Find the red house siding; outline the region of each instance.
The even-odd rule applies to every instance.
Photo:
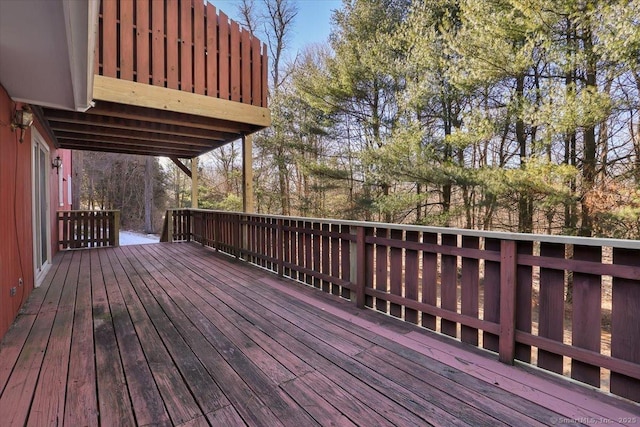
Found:
[[[2,338],[15,318],[20,308],[33,289],[34,280],[32,216],[32,130],[27,130],[24,135],[24,141],[20,144],[19,139],[20,133],[12,131],[10,124],[14,108],[22,106],[13,102],[4,88],[0,85],[0,171],[0,338]],[[57,225],[55,221],[55,211],[59,208],[58,195],[58,179],[55,169],[50,169],[50,210],[52,242],[50,242],[53,254],[58,250],[53,241],[57,235]],[[59,154],[40,123],[34,123],[50,149],[50,161]],[[69,166],[65,165],[65,170],[71,170],[70,160],[68,160]],[[16,294],[11,296],[12,287],[16,287]],[[19,286],[19,278],[23,278],[23,285]]]

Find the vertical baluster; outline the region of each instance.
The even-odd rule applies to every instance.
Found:
[[[207,3],[206,8],[206,91],[206,95],[213,97],[218,97],[218,34],[216,9],[211,3]]]
[[[540,275],[539,320],[539,336],[545,337],[562,343],[564,334],[564,271],[547,268],[541,268]],[[538,349],[538,366],[551,371],[562,374],[563,370],[563,356],[543,350]],[[564,259],[565,255],[565,246],[562,244],[548,243],[542,242],[540,250],[540,255],[544,257],[560,258]]]
[[[340,231],[343,237],[340,242],[340,254],[341,262],[340,266],[341,270],[341,278],[347,282],[352,282],[351,269],[352,268],[351,261],[352,256],[351,252],[352,242],[346,238],[351,236],[351,230],[349,225],[343,225],[340,226]],[[350,298],[351,294],[351,290],[342,286],[341,293],[342,298]]]
[[[231,21],[230,34],[230,68],[231,90],[231,100],[239,102],[240,100],[240,79],[241,75],[240,60],[240,37],[239,26],[235,21]]]
[[[461,303],[461,313],[476,318],[479,316],[479,263],[478,259],[469,257],[462,257]],[[466,326],[461,326],[461,341],[477,346],[478,344],[478,330],[474,328]],[[479,238],[472,236],[462,236],[462,247],[470,249],[479,249]]]
[[[418,301],[418,277],[419,269],[418,256],[419,254],[417,250],[411,249],[405,249],[405,297],[409,300],[414,301]],[[413,309],[405,308],[405,319],[407,322],[416,323],[418,322],[418,312]],[[416,231],[406,231],[406,242],[418,243],[419,239],[419,233]]]
[[[218,38],[219,48],[219,55],[218,59],[219,65],[219,97],[222,99],[229,99],[230,95],[229,64],[230,64],[229,55],[229,23],[227,15],[220,11],[218,20],[219,28]]]
[[[392,246],[390,249],[390,293],[398,296],[402,296],[402,289],[403,285],[402,280],[403,258],[403,248]],[[392,229],[390,233],[391,240],[395,243],[402,244],[403,238],[403,231]],[[390,314],[395,317],[402,317],[402,306],[398,304],[392,303],[390,305]]]
[[[180,71],[179,75],[180,81],[180,90],[187,92],[193,92],[193,68],[192,33],[193,29],[191,0],[182,0],[180,3],[180,40],[181,40],[179,52],[180,52]]]
[[[485,267],[484,278],[482,284],[484,292],[483,299],[483,311],[484,309],[483,319],[498,324],[500,321],[500,261],[493,261],[485,260]],[[499,336],[485,331],[483,334],[483,348],[493,351],[498,352],[499,348]],[[499,239],[485,238],[485,251],[491,251],[500,258],[501,244]]]
[[[193,22],[194,41],[193,45],[194,93],[204,95],[205,93],[205,63],[206,59],[205,48],[205,17],[204,2],[201,0],[197,0],[193,2],[193,9],[194,13]]]
[[[149,80],[150,70],[149,66],[150,62],[150,29],[149,0],[136,0],[136,46],[135,81],[144,84],[149,84]]]
[[[133,81],[134,50],[133,47],[134,32],[133,25],[133,1],[119,1],[120,11],[120,28],[119,35],[120,39],[119,60],[119,67],[120,69],[119,78],[128,81]]]
[[[453,255],[443,255],[441,263],[442,272],[441,277],[441,304],[442,308],[449,310],[453,312],[457,312],[457,267],[457,256]],[[455,337],[457,336],[457,323],[443,319],[441,321],[441,330],[443,334],[449,335]],[[457,235],[442,234],[442,246],[457,247]]]
[[[334,295],[340,295],[340,286],[336,283],[336,279],[340,279],[340,251],[341,247],[340,240],[337,236],[340,231],[340,224],[331,224],[330,229],[331,233],[332,233],[330,241],[330,252],[329,254],[331,262],[330,269],[330,274],[333,279],[331,286],[331,293]]]
[[[388,281],[389,281],[388,274],[389,259],[388,252],[388,244],[378,242],[375,247],[375,289],[384,292],[389,292]],[[380,298],[376,298],[375,305],[377,310],[386,313],[388,312],[388,302]],[[376,237],[381,238],[389,238],[389,230],[385,228],[379,228],[375,229]]]
[[[602,315],[601,304],[601,276],[575,272],[573,276],[572,301],[572,345],[600,353],[601,337],[601,319]],[[576,360],[572,360],[571,377],[596,387],[600,387],[600,367],[584,363]],[[602,263],[602,247],[578,246],[577,244],[574,248],[574,259]]]
[[[422,302],[435,307],[437,304],[437,275],[438,271],[437,260],[438,254],[429,250],[424,250],[422,254],[422,298]],[[422,312],[422,326],[432,330],[436,330],[436,317],[432,315]],[[423,244],[432,245],[437,245],[437,234],[433,233],[423,233],[422,238]]]
[[[173,89],[179,89],[179,71],[180,67],[179,46],[178,19],[179,13],[178,0],[166,0],[166,74],[166,87]],[[152,4],[153,28],[152,55],[154,59],[152,68],[153,80],[153,84],[159,86],[163,86],[161,75],[165,72],[159,68],[165,65],[160,63],[160,58],[164,58],[164,37],[160,30],[164,20],[162,8],[162,2],[154,1]],[[163,56],[158,58],[159,54]]]
[[[613,277],[612,290],[612,320],[611,353],[612,357],[640,364],[640,280],[625,279]],[[612,368],[610,383],[611,392],[628,399],[640,402],[640,380],[618,373]],[[613,251],[613,264],[639,267],[640,250],[616,248]]]

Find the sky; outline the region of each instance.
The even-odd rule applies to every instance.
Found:
[[[333,10],[340,8],[342,4],[341,0],[293,0],[298,6],[298,14],[295,20],[294,25],[293,36],[291,40],[291,50],[288,55],[293,56],[307,45],[314,43],[323,43],[327,41],[331,28],[330,18]],[[239,16],[237,12],[237,6],[240,2],[237,0],[209,0],[212,4],[223,11],[232,19],[239,21]],[[260,0],[256,0],[256,4],[260,3]]]

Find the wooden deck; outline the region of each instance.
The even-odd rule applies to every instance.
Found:
[[[44,284],[34,292],[0,346],[0,418],[3,426],[24,425],[112,426],[149,425],[222,426],[235,425],[298,426],[325,425],[463,425],[640,424],[640,406],[536,371],[504,365],[480,350],[435,335],[372,310],[358,310],[352,303],[251,267],[191,243],[148,245],[73,251],[58,254]]]

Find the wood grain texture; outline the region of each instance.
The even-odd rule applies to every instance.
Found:
[[[251,53],[251,35],[247,30],[242,30],[240,39],[241,41],[241,91],[240,93],[242,102],[246,104],[252,104],[251,100],[252,98],[251,94],[252,88],[252,75],[251,64],[252,60]]]
[[[500,262],[485,260],[485,266],[484,279],[482,283],[482,287],[484,292],[483,305],[484,312],[483,319],[499,324],[500,316]],[[498,336],[484,330],[483,335],[483,347],[494,352],[498,352],[499,348]],[[496,239],[484,239],[486,251],[500,252],[500,241]]]
[[[564,271],[553,270],[546,268],[540,268],[539,320],[539,335],[543,337],[562,342],[563,341],[564,321]],[[538,366],[556,373],[562,373],[563,369],[563,356],[539,349],[538,354]],[[561,244],[542,243],[540,249],[540,255],[548,257],[565,258],[565,246]]]
[[[474,317],[478,317],[479,313],[479,261],[476,259],[462,257],[462,264],[461,287],[461,313],[467,315]],[[478,333],[477,329],[462,325],[461,330],[461,341],[477,346],[478,344]],[[479,249],[479,238],[472,236],[462,236],[462,246],[466,248]]]
[[[640,279],[635,280],[614,278],[612,292],[612,322],[611,353],[613,357],[640,364],[640,327]],[[640,403],[640,380],[617,373],[612,369],[610,386],[613,393]],[[640,251],[628,249],[613,249],[613,265],[636,265],[640,255]]]
[[[600,353],[601,345],[601,321],[602,317],[601,300],[601,277],[596,275],[588,275],[581,273],[574,273],[573,277],[572,300],[573,307],[572,314],[572,346],[589,349]],[[571,377],[596,387],[600,387],[600,367],[589,365],[576,360],[572,360],[571,367]],[[574,246],[573,251],[574,259],[584,260],[596,262],[602,262],[602,249],[597,247]]]
[[[206,8],[206,89],[206,93],[208,96],[217,97],[219,92],[218,91],[218,39],[217,16],[215,7],[211,3],[207,3]]]
[[[218,58],[219,70],[219,97],[222,99],[230,99],[231,88],[230,75],[230,55],[229,21],[227,16],[220,9],[218,19],[218,44],[219,54]]]
[[[152,29],[151,68],[153,85],[160,87],[165,87],[165,79],[167,83],[167,87],[177,89],[178,64],[177,63],[177,52],[178,46],[176,42],[177,38],[177,13],[171,16],[171,12],[178,12],[174,9],[177,5],[167,2],[167,27],[165,31],[165,14],[163,4],[154,1],[152,4],[152,19],[151,17]],[[169,75],[175,72],[175,86],[169,84]],[[175,52],[175,58],[170,53],[173,49]],[[165,77],[165,63],[167,67],[167,76]],[[165,49],[165,33],[166,35],[166,52]],[[171,70],[172,66],[175,69]]]
[[[438,286],[437,282],[438,272],[438,254],[422,251],[422,302],[436,308],[437,304],[437,290]],[[422,315],[422,326],[432,330],[436,330],[436,317],[423,312]],[[424,244],[437,244],[438,234],[427,233],[423,233],[422,240]]]
[[[178,0],[166,0],[166,36],[167,40],[166,47],[166,57],[167,65],[166,69],[167,77],[167,88],[178,90],[179,88],[179,72],[180,66],[179,45],[178,41],[179,35],[179,7]],[[154,30],[154,44],[156,35]],[[158,51],[161,49],[158,45]]]
[[[230,30],[230,81],[231,101],[241,102],[241,53],[240,28],[238,23],[234,21],[231,21]]]
[[[516,301],[517,306],[516,315],[516,330],[530,333],[532,329],[532,316],[533,274],[532,267],[520,264],[520,260],[522,256],[530,256],[533,252],[533,242],[522,241],[517,244],[518,257],[517,278]],[[516,345],[516,358],[526,363],[530,363],[532,356],[532,351],[531,346],[518,342]]]
[[[268,88],[268,66],[267,45],[263,42],[262,49],[262,63],[261,61],[262,76],[261,80],[262,92],[261,98],[262,100],[261,105],[263,108],[267,108]]]
[[[419,254],[417,251],[407,250],[405,256],[405,298],[415,301],[418,301],[419,291],[418,285],[419,281]],[[418,323],[418,311],[411,309],[405,309],[405,321],[412,323]],[[419,233],[414,231],[408,231],[406,234],[406,241],[419,241]]]
[[[517,258],[517,242],[505,240],[501,242],[500,294],[500,326],[499,349],[499,360],[504,363],[513,364],[515,356],[515,336],[516,328],[515,324],[516,316]]]
[[[24,340],[12,340],[23,350],[17,362],[0,357],[0,372],[6,371],[3,365],[15,366],[0,399],[2,420],[22,424],[28,419],[45,420],[47,412],[29,410],[30,401],[40,408],[59,408],[59,394],[45,391],[66,389],[65,425],[94,424],[96,406],[100,411],[100,422],[106,425],[142,425],[152,418],[156,424],[198,426],[207,424],[260,425],[423,425],[547,425],[552,418],[578,417],[615,419],[633,416],[637,408],[618,399],[571,384],[498,363],[493,356],[468,351],[468,346],[428,334],[416,326],[371,310],[358,310],[353,303],[323,291],[284,279],[193,243],[166,243],[59,253],[45,285],[46,295],[37,297],[23,316],[36,316],[30,335]],[[68,414],[77,405],[81,384],[87,385],[90,411]],[[272,233],[276,229],[270,221],[262,221],[262,228]],[[365,248],[366,231],[362,228],[360,239]],[[217,214],[231,222],[231,214]],[[63,367],[45,373],[55,364]],[[0,344],[3,357],[8,346]],[[90,363],[95,348],[95,367]],[[236,231],[229,227],[229,240]],[[94,346],[87,344],[93,335]]]
[[[379,244],[375,246],[375,289],[384,292],[389,292],[389,248],[385,245]],[[388,302],[384,299],[376,299],[375,306],[378,311],[388,313]],[[381,227],[375,230],[376,236],[377,237],[389,238],[389,230]]]
[[[102,75],[114,78],[118,76],[117,71],[118,52],[117,39],[118,34],[117,19],[117,2],[105,2],[102,5],[102,37],[101,41],[102,55]]]
[[[230,121],[236,121],[263,126],[269,126],[271,122],[269,110],[264,108],[181,91],[169,91],[165,88],[100,76],[94,76],[94,99],[103,101],[188,114]]]
[[[150,76],[150,39],[152,39],[152,34],[150,31],[150,16],[149,12],[150,8],[149,0],[136,0],[136,36],[135,40],[136,46],[135,81],[146,84],[150,84],[149,78]]]
[[[192,0],[182,0],[180,3],[180,18],[179,45],[180,67],[179,72],[180,90],[189,93],[193,92],[193,76],[194,72],[193,51],[193,33]]]
[[[251,40],[251,104],[257,106],[267,106],[262,104],[262,90],[261,61],[261,45],[260,41],[257,37],[253,36]]]
[[[194,93],[205,95],[205,90],[206,62],[207,56],[205,50],[205,3],[209,2],[195,1],[193,3],[193,57]]]
[[[390,293],[398,296],[402,296],[403,284],[402,275],[403,277],[403,250],[400,248],[392,247],[390,250]],[[402,317],[402,306],[397,304],[392,303],[390,306],[390,314],[395,317]],[[403,241],[403,230],[391,230],[390,235],[391,239]]]
[[[121,1],[119,4],[120,13],[119,26],[119,78],[127,80],[133,80],[134,62],[134,28],[133,24],[134,12],[133,8],[134,4],[132,1]]]
[[[457,257],[443,254],[441,258],[442,262],[441,271],[441,307],[452,312],[457,313],[458,297],[458,268]],[[453,337],[457,337],[457,324],[448,320],[441,319],[441,329],[442,333]],[[442,245],[445,246],[457,247],[457,235],[442,235]]]

